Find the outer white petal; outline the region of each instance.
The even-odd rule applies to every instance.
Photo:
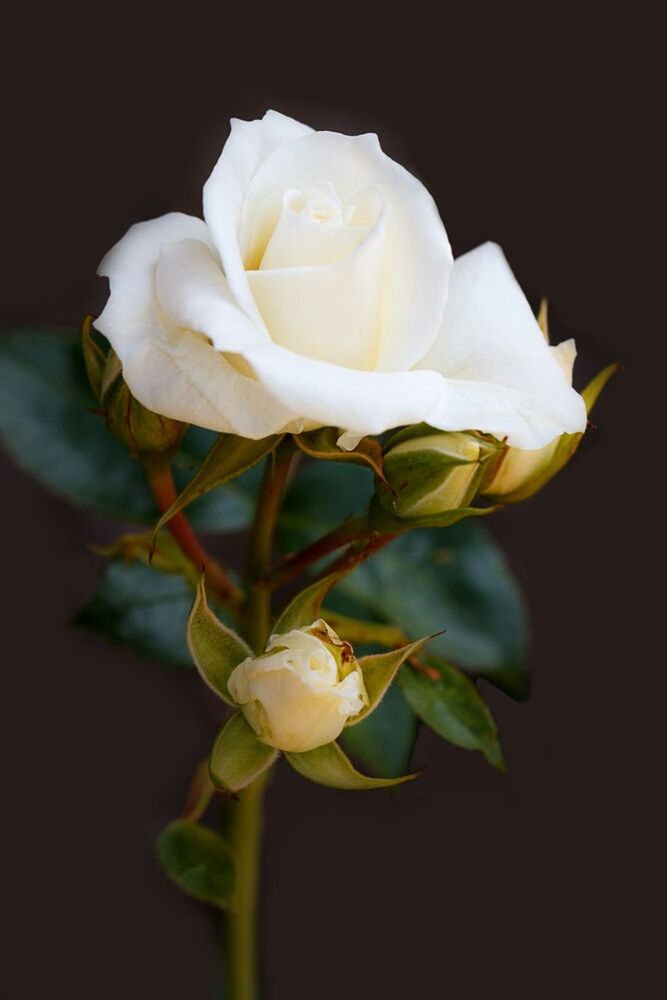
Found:
[[[277,401],[301,415],[309,427],[332,426],[353,430],[357,435],[377,434],[394,427],[423,421],[435,405],[445,386],[445,380],[434,371],[370,372],[351,369],[299,356],[274,343],[244,351],[244,357],[259,380]]]
[[[584,399],[570,386],[561,358],[546,344],[529,304],[514,277],[500,248],[495,244],[487,243],[457,259],[452,272],[448,303],[441,331],[433,347],[419,363],[418,368],[440,372],[446,378],[446,386],[438,401],[426,418],[432,426],[448,430],[474,429],[490,433],[516,447],[526,449],[540,448],[561,433],[582,431],[587,423]]]
[[[219,282],[209,270],[198,271],[202,262],[211,261],[211,242],[203,221],[176,213],[133,226],[103,260],[98,271],[110,279],[111,293],[107,305],[94,325],[110,340],[122,363],[124,376],[136,399],[157,413],[218,431],[232,432],[251,438],[262,438],[292,425],[297,429],[301,426],[299,415],[276,401],[252,378],[247,376],[205,337],[237,347],[262,336],[231,302],[222,275]],[[156,271],[166,268],[159,283],[174,314],[172,318],[157,297]],[[178,274],[180,284],[167,294],[165,275]],[[183,328],[185,322],[202,327],[199,331]]]
[[[221,258],[224,270],[233,295],[243,310],[261,326],[262,321],[249,288],[239,246],[241,212],[248,185],[259,167],[276,147],[313,132],[309,127],[274,111],[268,111],[262,119],[248,122],[232,118],[230,135],[216,164],[204,188],[203,198],[205,219]]]
[[[304,189],[313,184],[330,181],[343,202],[352,204],[355,193],[372,186],[380,189],[387,210],[387,230],[384,254],[381,311],[382,341],[377,366],[379,370],[402,371],[414,364],[432,344],[441,325],[452,258],[447,236],[432,198],[423,185],[407,171],[384,154],[375,135],[347,136],[329,132],[316,132],[278,146],[261,164],[247,186],[240,223],[240,246],[247,266],[256,267],[258,251],[268,233],[272,232],[280,217],[283,193],[290,188]],[[227,260],[216,233],[216,238],[227,273]],[[263,234],[256,247],[253,242],[257,233]],[[231,288],[237,292],[230,275]]]
[[[212,246],[206,225],[201,219],[178,213],[170,213],[156,219],[133,225],[105,256],[98,267],[98,274],[110,280],[110,296],[104,309],[95,324],[111,343],[121,360],[131,352],[137,340],[148,333],[152,328],[161,326],[161,319],[155,298],[154,272],[161,246],[187,239],[194,239]]]

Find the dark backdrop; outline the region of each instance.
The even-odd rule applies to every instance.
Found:
[[[283,8],[232,16],[224,6],[186,4],[170,15],[166,6],[110,6],[16,14],[2,62],[4,102],[2,323],[76,323],[105,300],[95,265],[131,222],[175,209],[199,214],[201,187],[226,137],[229,116],[256,117],[270,106],[322,128],[379,131],[385,149],[416,172],[435,196],[457,255],[489,237],[501,243],[531,300],[550,296],[554,339],[577,336],[577,383],[616,358],[627,369],[609,387],[595,414],[596,424],[572,466],[541,496],[495,517],[494,529],[526,591],[532,617],[533,698],[520,707],[487,687],[506,748],[510,774],[502,778],[476,756],[422,734],[416,758],[429,763],[427,776],[400,795],[333,793],[280,770],[268,797],[263,953],[269,1000],[423,996],[544,998],[654,995],[657,944],[656,755],[663,745],[659,676],[662,642],[648,637],[658,614],[649,572],[658,567],[662,509],[652,497],[666,446],[648,384],[664,335],[664,278],[658,272],[656,50],[640,4],[616,21],[607,5],[603,19],[536,4],[524,15],[498,3],[492,16],[479,5],[397,9]],[[93,589],[99,566],[85,544],[110,534],[111,527],[52,498],[2,456],[3,810],[2,896],[11,931],[0,977],[0,996],[13,999],[207,998],[216,972],[211,915],[173,890],[154,863],[151,845],[161,825],[178,811],[187,777],[210,740],[199,689],[190,678],[155,666],[65,625]]]

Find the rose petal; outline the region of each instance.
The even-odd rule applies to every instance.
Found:
[[[530,449],[541,447],[563,432],[573,433],[585,429],[586,413],[583,399],[569,384],[557,354],[546,344],[529,304],[514,277],[500,248],[495,244],[487,243],[455,260],[445,318],[438,338],[431,349],[416,367],[439,372],[446,378],[446,388],[426,419],[432,426],[451,431],[470,429],[488,432],[516,447]]]
[[[217,245],[230,286],[240,305],[252,317],[258,316],[242,263],[257,268],[263,250],[280,217],[284,191],[330,181],[343,201],[350,201],[356,192],[374,184],[380,188],[388,210],[382,302],[382,341],[377,366],[379,370],[398,371],[412,366],[432,344],[441,325],[452,259],[450,247],[433,199],[417,179],[383,153],[375,135],[350,137],[328,132],[315,133],[284,117],[273,115],[258,122],[234,123],[232,134],[204,191],[205,215]]]
[[[374,369],[378,356],[380,333],[380,302],[384,241],[384,225],[380,222],[354,252],[327,266],[272,269],[247,272],[253,294],[273,341],[299,355],[356,369],[369,370]],[[292,363],[298,367],[301,358],[295,357]]]
[[[209,270],[198,279],[195,268],[181,266],[184,259],[199,260],[208,253],[202,245],[211,242],[203,221],[176,213],[133,226],[103,260],[98,272],[110,279],[111,293],[107,305],[94,325],[107,337],[121,359],[125,381],[138,400],[157,413],[214,430],[233,432],[256,440],[289,427],[298,430],[304,425],[298,414],[279,403],[252,378],[243,373],[200,334],[238,344],[248,339],[255,327],[224,297],[224,285],[213,279]],[[156,268],[160,256],[166,269],[178,261],[183,280],[189,274],[192,286],[186,280],[167,297],[163,273],[162,292],[177,315],[171,319],[156,297]],[[179,325],[190,309],[189,318],[203,329],[195,333]],[[228,319],[233,318],[238,325],[233,328]]]
[[[377,434],[393,427],[422,421],[442,393],[445,383],[440,374],[429,371],[389,372],[366,372],[298,356],[275,343],[244,351],[244,357],[259,380],[276,400],[298,412],[310,427],[331,426],[354,430],[358,435]]]
[[[242,206],[250,180],[269,154],[279,146],[313,132],[309,127],[274,111],[267,111],[262,119],[248,122],[232,118],[230,135],[216,164],[204,188],[203,196],[205,220],[221,258],[224,270],[233,295],[243,310],[262,327],[263,323],[248,285],[238,239]]]

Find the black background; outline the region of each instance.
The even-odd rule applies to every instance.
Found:
[[[648,373],[660,376],[665,309],[658,185],[657,29],[636,4],[621,18],[534,4],[523,13],[504,4],[427,8],[287,8],[232,13],[222,5],[188,3],[169,15],[166,5],[14,12],[2,62],[4,104],[2,323],[74,324],[105,301],[95,265],[131,222],[176,209],[199,214],[201,188],[225,140],[230,116],[253,118],[271,106],[320,128],[379,132],[384,148],[420,175],[438,202],[456,255],[491,237],[501,243],[530,299],[551,298],[553,339],[578,338],[577,383],[613,359],[625,363],[595,411],[596,424],[574,462],[540,497],[495,516],[494,529],[526,591],[532,618],[533,698],[521,707],[487,687],[510,765],[503,778],[481,760],[422,733],[416,754],[428,774],[400,795],[334,793],[306,783],[281,768],[268,795],[262,946],[267,1000],[328,1000],[335,997],[646,997],[658,991],[658,755],[664,743],[662,624],[658,606],[664,509],[655,495],[666,443]],[[209,998],[217,975],[213,918],[169,885],[153,861],[152,842],[161,825],[178,812],[189,773],[211,741],[200,689],[193,681],[65,627],[93,589],[99,566],[85,544],[111,535],[114,527],[52,498],[0,455],[2,471],[3,833],[2,895],[11,934],[4,934],[0,997],[15,1000],[55,995],[81,1000],[127,997]]]

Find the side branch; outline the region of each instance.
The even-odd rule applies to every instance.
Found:
[[[208,554],[197,538],[184,512],[179,512],[168,523],[167,527],[183,552],[199,572],[203,571],[208,585],[222,601],[236,609],[240,607],[244,593],[235,585],[221,565]],[[147,461],[144,466],[148,482],[159,510],[162,514],[168,509],[177,497],[177,493],[170,464]]]

